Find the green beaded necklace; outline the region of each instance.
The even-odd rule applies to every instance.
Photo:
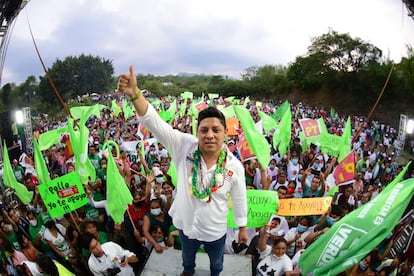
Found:
[[[224,170],[225,164],[226,155],[227,153],[225,149],[221,150],[218,158],[216,168],[214,174],[214,176],[211,181],[209,188],[204,190],[205,191],[200,192],[197,186],[199,175],[200,168],[201,152],[197,149],[194,153],[194,159],[192,176],[191,180],[192,188],[192,193],[195,197],[204,202],[209,202],[211,193],[217,191],[219,188],[218,183],[222,182],[224,178],[222,174]]]

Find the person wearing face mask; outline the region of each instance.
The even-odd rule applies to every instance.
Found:
[[[273,182],[274,181],[277,180],[278,173],[279,169],[276,165],[276,161],[275,159],[271,159],[269,163],[269,165],[266,169],[266,175],[271,177]]]
[[[286,255],[287,243],[285,239],[281,238],[274,241],[273,246],[271,246],[266,243],[267,239],[267,235],[266,226],[268,229],[269,225],[265,225],[265,231],[261,231],[259,238],[258,247],[260,255],[258,263],[256,267],[256,275],[264,276],[271,275],[284,275],[288,276],[292,275],[292,271],[293,269],[291,259]]]
[[[284,238],[286,239],[288,247],[286,253],[289,257],[293,257],[297,251],[301,250],[299,249],[304,249],[306,246],[305,238],[312,232],[307,230],[311,225],[311,221],[312,221],[310,217],[302,217],[299,221],[298,225],[297,226],[292,228],[285,234]]]
[[[343,214],[341,207],[337,205],[333,204],[325,214],[320,218],[319,222],[315,225],[314,230],[315,232],[326,228],[326,227],[330,227],[329,228],[342,218]]]
[[[375,275],[375,272],[370,269],[371,257],[371,253],[370,253],[359,262],[352,267],[347,270],[346,271],[346,275],[358,276],[369,275]]]
[[[143,233],[142,231],[142,227],[144,223],[144,219],[145,215],[149,212],[150,192],[149,188],[144,191],[144,194],[142,190],[137,190],[134,194],[133,200],[132,204],[128,205],[128,211],[130,219],[133,223],[136,229],[141,233]],[[155,177],[151,174],[146,177],[148,183],[152,182],[154,178]],[[148,188],[151,184],[147,184]]]
[[[169,230],[170,225],[171,227],[171,219],[168,213],[163,212],[161,208],[161,199],[152,199],[150,203],[150,212],[146,214],[144,218],[143,231],[144,235],[147,240],[153,247],[157,253],[162,253],[165,248],[161,247],[157,242],[152,236],[150,230],[152,226],[159,225],[162,229],[164,237],[168,236]]]
[[[287,166],[287,177],[288,181],[295,180],[297,179],[297,176],[299,172],[302,168],[302,166],[299,162],[299,158],[295,150],[293,153],[287,152],[288,161]]]

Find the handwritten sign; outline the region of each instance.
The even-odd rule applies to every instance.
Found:
[[[295,216],[314,215],[318,215],[326,213],[330,206],[331,205],[332,197],[320,197],[316,198],[302,198],[284,199],[280,199],[277,213],[278,215],[287,216]]]
[[[278,203],[278,199],[277,192],[273,191],[265,190],[247,190],[247,221],[247,228],[254,228],[263,227],[266,223],[271,215],[275,213]],[[234,211],[230,202],[229,206],[228,221],[228,228],[235,228],[239,227],[234,223]]]
[[[46,184],[39,185],[38,188],[43,201],[46,206],[51,217],[54,218],[58,217],[75,210],[81,207],[87,203],[88,199],[80,180],[78,173],[76,171],[57,178]]]

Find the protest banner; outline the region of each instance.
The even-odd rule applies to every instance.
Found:
[[[247,206],[248,210],[247,219],[247,228],[256,228],[263,227],[269,219],[270,216],[275,213],[276,209],[278,205],[278,199],[277,192],[273,191],[265,190],[247,190]],[[234,222],[234,213],[231,200],[229,202],[228,225],[229,228],[239,228]]]
[[[316,215],[320,215],[326,213],[331,205],[332,197],[319,197],[317,198],[300,198],[284,199],[280,199],[278,207],[277,214],[283,216],[299,216]]]
[[[40,194],[49,213],[52,218],[60,217],[83,206],[88,202],[88,198],[81,183],[78,173],[76,171],[55,179],[50,182],[46,184],[42,184],[38,186]]]

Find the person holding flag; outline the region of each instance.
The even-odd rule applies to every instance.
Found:
[[[197,125],[197,138],[189,134],[175,130],[167,123],[163,121],[152,106],[147,101],[138,87],[132,65],[130,66],[129,73],[121,75],[118,84],[118,91],[128,95],[136,110],[140,120],[170,152],[176,166],[177,174],[177,193],[169,212],[173,220],[173,224],[178,228],[182,244],[182,254],[184,270],[181,275],[193,275],[195,271],[195,256],[198,248],[202,243],[210,259],[210,266],[211,276],[219,275],[223,268],[224,252],[227,228],[228,200],[228,194],[231,195],[234,214],[234,223],[239,226],[239,243],[246,243],[248,239],[246,227],[247,223],[247,209],[246,186],[243,166],[224,143],[226,132],[226,124],[224,115],[217,109],[213,107],[209,107],[199,113]]]

